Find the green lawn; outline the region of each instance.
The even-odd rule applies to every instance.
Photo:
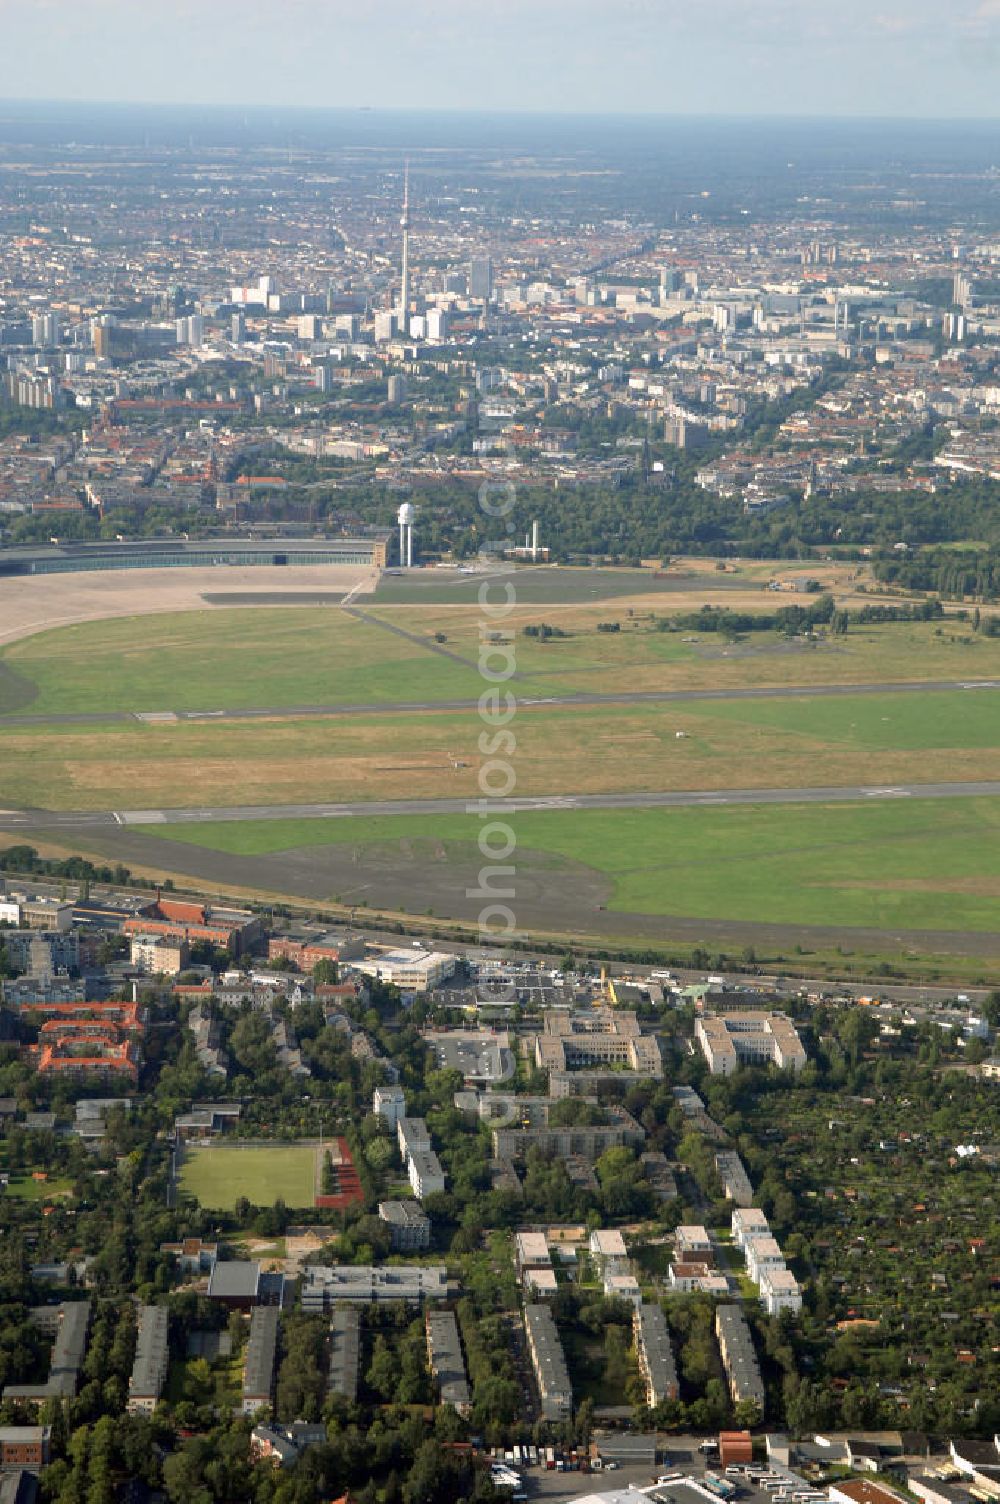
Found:
[[[753,922],[914,929],[989,931],[1000,926],[1000,799],[973,798],[941,801],[906,799],[833,805],[749,806],[663,810],[548,811],[518,815],[512,819],[521,851],[551,854],[555,883],[560,862],[573,859],[606,874],[613,880],[612,910]],[[261,855],[296,847],[340,846],[390,859],[395,845],[425,840],[461,861],[473,853],[477,821],[459,815],[224,823],[186,827],[148,827],[148,835],[245,855]]]
[[[242,1147],[238,1145],[191,1147],[186,1148],[180,1175],[181,1189],[205,1207],[215,1210],[232,1210],[242,1196],[255,1205],[270,1206],[280,1197],[291,1208],[310,1208],[314,1202],[316,1153],[315,1145],[284,1145]]]
[[[876,749],[927,749],[938,748],[977,749],[1000,747],[1000,690],[957,690],[953,691],[839,696],[827,698],[781,698],[746,701],[709,701],[698,703],[697,713],[733,725],[774,730],[836,746]]]
[[[68,1179],[51,1176],[46,1181],[34,1181],[30,1173],[11,1176],[5,1195],[14,1196],[26,1201],[41,1202],[72,1194],[72,1182]]]
[[[1,659],[18,678],[18,710],[24,710],[23,682],[34,683],[38,694],[29,706],[32,713],[188,710],[346,702],[370,702],[479,695],[480,682],[474,666],[467,668],[406,639],[334,609],[279,608],[263,610],[224,609],[87,623],[39,634],[10,646]]]

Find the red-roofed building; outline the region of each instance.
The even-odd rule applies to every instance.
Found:
[[[250,911],[231,909],[213,909],[201,904],[158,896],[156,901],[144,907],[141,914],[127,918],[122,928],[127,935],[162,936],[191,943],[206,942],[233,955],[239,955],[251,950],[264,934],[262,920]]]

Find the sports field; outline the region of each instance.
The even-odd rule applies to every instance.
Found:
[[[554,898],[577,887],[581,868],[600,881],[589,886],[589,912],[580,904],[580,929],[585,929],[595,910],[592,894],[604,887],[602,908],[621,913],[776,924],[947,931],[994,931],[1000,928],[1000,799],[941,801],[907,799],[878,803],[643,810],[544,811],[513,816],[520,854],[534,889],[542,872],[542,895],[522,917],[525,928],[540,924],[547,890]],[[189,844],[244,857],[294,852],[300,862],[311,852],[315,864],[327,863],[331,882],[367,883],[374,904],[379,873],[412,872],[417,912],[425,902],[438,914],[464,913],[466,876],[482,865],[476,845],[477,823],[464,816],[412,816],[365,819],[338,820],[265,821],[148,829],[165,844]]]
[[[318,1147],[314,1143],[277,1145],[198,1145],[185,1147],[179,1178],[181,1191],[197,1200],[202,1207],[229,1212],[242,1197],[255,1205],[269,1206],[281,1198],[289,1208],[305,1208],[313,1206],[316,1189]]]

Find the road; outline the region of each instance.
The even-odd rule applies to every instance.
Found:
[[[796,686],[726,688],[607,693],[522,694],[517,697],[518,708],[661,704],[780,699],[807,699],[918,693],[1000,690],[1000,680],[972,680],[966,679]],[[39,725],[92,725],[138,721],[187,722],[375,715],[380,714],[417,715],[436,712],[478,712],[478,699],[457,698],[438,700],[345,703],[189,710],[161,709],[27,714],[0,716],[0,728]],[[475,667],[455,654],[443,653],[467,667]]]
[[[492,817],[535,812],[610,809],[638,809],[811,804],[908,799],[931,800],[1000,796],[1000,781],[767,789],[744,789],[554,795],[488,800],[481,812]],[[0,810],[0,824],[6,830],[82,830],[112,826],[178,826],[221,822],[367,818],[375,816],[480,814],[480,803],[460,798],[365,801],[354,803],[280,804],[88,811]]]

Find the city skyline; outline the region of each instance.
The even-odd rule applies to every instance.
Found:
[[[121,0],[44,0],[29,9],[0,1],[9,55],[19,61],[7,97],[136,103],[419,108],[528,112],[669,115],[719,114],[860,117],[998,118],[996,80],[1000,66],[1000,0],[957,0],[945,28],[932,0],[887,0],[881,7],[843,0],[834,7],[792,5],[791,0],[707,0],[696,11],[669,0],[624,0],[612,10],[588,0],[507,1],[501,17],[481,0],[424,0],[416,6],[388,0],[375,17],[339,0],[290,0],[282,9],[220,0],[208,12],[186,0],[154,0],[140,8]]]

